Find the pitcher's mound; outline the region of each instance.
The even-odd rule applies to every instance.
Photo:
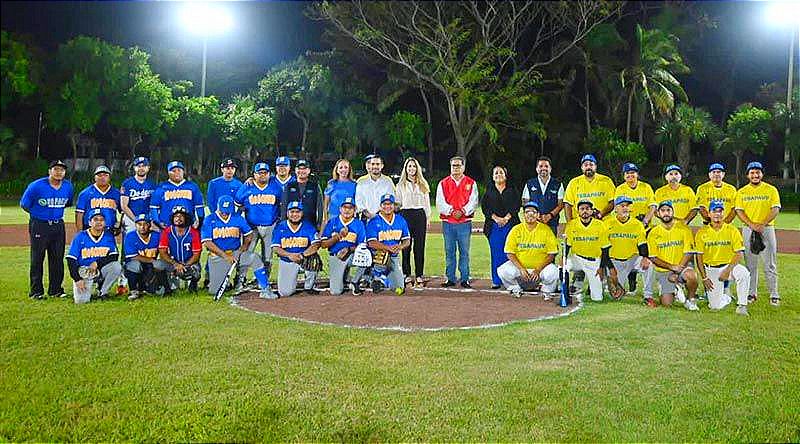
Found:
[[[319,295],[297,294],[291,297],[274,300],[263,300],[258,298],[256,293],[243,294],[234,301],[237,305],[253,311],[267,313],[280,317],[317,323],[350,327],[397,330],[428,330],[493,327],[519,321],[529,321],[565,315],[578,309],[576,302],[564,309],[557,304],[557,298],[546,303],[540,295],[526,294],[519,298],[513,298],[507,291],[491,291],[487,282],[474,282],[474,290],[439,289],[437,281],[436,286],[408,291],[400,297],[388,290],[375,294],[366,290],[362,296],[353,296],[348,293],[340,296],[332,296],[325,290]]]

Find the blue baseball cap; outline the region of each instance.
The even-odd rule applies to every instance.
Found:
[[[589,161],[590,161],[596,164],[598,162],[597,161],[596,157],[592,154],[585,154],[581,159],[581,166],[584,162]]]
[[[659,203],[658,208],[659,209],[664,206],[667,206],[671,208],[675,208],[673,206],[673,202],[670,200],[666,200]]]
[[[713,163],[709,166],[708,171],[710,172],[716,170],[725,171],[725,167],[723,164],[719,163]]]
[[[103,165],[99,165],[94,171],[94,175],[105,173],[110,175],[111,173],[111,171],[107,166]]]
[[[746,172],[748,172],[753,169],[763,170],[763,166],[760,162],[756,161],[755,161],[748,163],[748,164],[746,168]]]
[[[718,209],[720,209],[724,210],[724,202],[720,200],[712,200],[709,205],[709,211],[712,212]]]
[[[615,206],[619,205],[623,203],[628,203],[632,204],[633,202],[632,198],[623,195],[615,198],[614,203]]]
[[[531,200],[523,204],[523,210],[529,208],[534,208],[538,211],[539,210],[539,206],[537,202]]]
[[[148,214],[140,214],[136,216],[135,221],[136,222],[142,222],[140,221],[150,222],[150,218],[146,215]]]
[[[228,195],[223,195],[218,199],[217,204],[217,208],[220,213],[227,214],[231,214],[234,210],[234,201],[232,197]]]
[[[350,205],[355,207],[355,202],[353,197],[347,197],[345,198],[344,198],[340,205],[341,208],[341,206]]]
[[[254,165],[253,172],[256,173],[260,171],[265,171],[269,172],[270,170],[268,164],[264,162],[259,162]]]
[[[185,168],[182,162],[178,161],[172,161],[168,163],[167,167],[167,171],[170,171],[175,168],[180,168],[185,171]]]
[[[134,166],[143,165],[150,165],[150,162],[148,158],[143,156],[139,156],[134,159],[133,164]]]
[[[99,216],[105,217],[101,209],[99,208],[93,208],[95,209],[91,209],[88,213],[89,217],[89,220],[92,220],[94,217]]]
[[[395,203],[395,196],[392,194],[385,194],[381,196],[380,204],[381,203],[382,204],[387,201],[393,204]]]
[[[302,211],[303,207],[302,203],[298,201],[293,201],[288,204],[287,211],[296,210],[294,209]]]
[[[680,166],[676,164],[669,164],[665,169],[665,174],[670,172],[673,171],[677,171],[682,173],[682,170]]]
[[[632,171],[639,172],[639,168],[636,164],[628,162],[623,165],[623,173],[626,173]]]
[[[280,156],[276,158],[275,162],[275,166],[279,166],[283,165],[286,166],[290,166],[291,163],[289,157],[285,156]]]

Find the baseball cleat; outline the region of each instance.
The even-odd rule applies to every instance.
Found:
[[[651,308],[656,308],[657,306],[657,304],[653,297],[649,297],[644,299],[644,304]]]
[[[405,292],[404,288],[400,287],[396,287],[398,288],[395,288],[395,292],[397,296],[402,296]]]
[[[465,289],[472,289],[472,287],[469,281],[462,281],[460,284],[461,287]]]
[[[739,305],[736,309],[736,314],[739,315],[745,316],[749,316],[748,309],[747,311],[747,306],[743,305]]]
[[[748,295],[748,299],[747,297],[748,303],[752,303],[756,301],[757,297],[757,296],[753,294],[754,295]]]
[[[456,285],[454,282],[448,281],[446,281],[441,284],[441,287],[446,288],[452,287]]]
[[[28,296],[33,300],[42,300],[46,299],[44,294],[42,293],[35,293]]]
[[[259,293],[259,298],[264,299],[273,300],[278,299],[278,296],[269,288],[264,288],[266,289],[262,289]]]
[[[363,294],[363,290],[361,287],[360,283],[356,282],[350,284],[350,288],[353,296],[358,296]]]
[[[690,311],[699,311],[699,307],[697,306],[696,301],[695,299],[687,299],[684,303],[685,308]]]
[[[372,281],[371,288],[373,292],[373,293],[377,293],[381,292],[384,288],[384,287],[381,281],[377,279],[376,279]]]
[[[128,297],[127,299],[131,301],[135,300],[141,297],[142,296],[140,292],[136,290],[131,290],[129,293]]]
[[[515,298],[520,298],[523,292],[521,288],[519,287],[517,287],[510,290],[511,295]]]
[[[780,298],[776,298],[774,297],[770,299],[770,303],[771,305],[776,307],[780,306]]]

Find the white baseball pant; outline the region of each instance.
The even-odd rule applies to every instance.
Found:
[[[507,261],[498,268],[497,273],[506,289],[512,291],[520,291],[531,288],[535,282],[523,281],[520,279],[521,273],[515,264],[510,261]],[[544,267],[539,274],[539,279],[542,285],[542,292],[554,293],[558,287],[559,273],[558,267],[551,263]],[[529,272],[533,269],[528,269]]]
[[[713,285],[713,289],[705,289],[709,304],[709,309],[721,309],[727,306],[732,300],[730,296],[724,293],[724,281],[720,281],[719,277],[722,272],[728,266],[714,267],[706,265],[705,268],[706,276],[711,279]],[[732,270],[730,276],[736,284],[737,298],[737,305],[747,305],[748,301],[747,298],[750,288],[751,275],[747,268],[740,264],[736,264]]]
[[[589,282],[590,294],[590,298],[594,301],[602,301],[603,297],[603,282],[597,274],[600,267],[600,259],[590,260],[580,256],[572,255],[566,261],[567,269],[572,272],[579,271],[583,271]]]

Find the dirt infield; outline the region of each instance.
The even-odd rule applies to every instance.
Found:
[[[25,246],[29,245],[29,237],[27,225],[0,225],[0,246]],[[800,254],[800,230],[780,230],[776,230],[778,242],[778,252],[783,253]],[[74,235],[75,231],[74,224],[68,224],[66,225],[68,245]],[[441,233],[441,223],[432,223],[429,233]],[[481,223],[473,223],[473,236],[483,236],[480,231]]]
[[[408,291],[405,295],[397,296],[388,291],[375,295],[369,291],[360,296],[345,295],[331,296],[325,291],[319,295],[308,295],[301,293],[291,297],[274,300],[263,300],[258,298],[256,293],[248,293],[235,299],[234,304],[243,308],[284,318],[323,324],[362,328],[408,331],[495,327],[518,321],[530,321],[568,315],[580,307],[575,303],[565,309],[557,305],[557,300],[544,302],[541,296],[530,294],[517,299],[512,297],[508,292],[488,290],[489,281],[475,281],[475,290],[456,290],[439,288],[440,280],[432,280],[427,288]]]

